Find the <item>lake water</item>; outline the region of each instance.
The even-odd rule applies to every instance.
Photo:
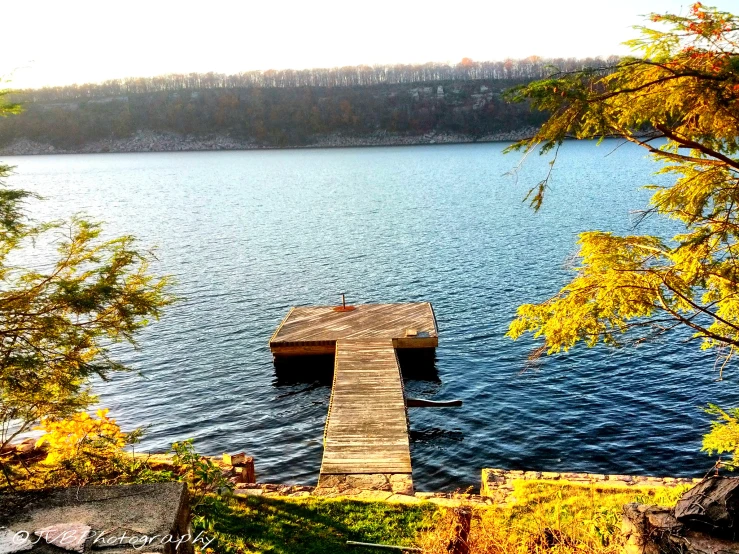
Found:
[[[192,437],[201,452],[245,451],[254,456],[261,482],[315,483],[320,468],[322,435],[330,388],[306,373],[298,383],[277,379],[267,341],[292,305],[335,304],[344,290],[352,303],[432,301],[439,323],[438,381],[409,381],[408,395],[432,399],[463,399],[462,409],[410,409],[414,479],[420,491],[478,485],[481,467],[629,474],[701,475],[713,462],[698,450],[708,423],[700,408],[710,401],[739,406],[735,371],[716,383],[715,354],[700,351],[695,343],[665,341],[618,352],[602,347],[546,358],[536,370],[522,372],[534,341],[503,338],[518,304],[546,299],[568,280],[567,260],[576,250],[577,233],[591,229],[631,232],[635,211],[644,208],[649,194],[637,187],[651,181],[655,166],[637,147],[607,141],[602,145],[572,141],[562,148],[551,189],[541,212],[535,215],[522,201],[526,191],[547,171],[545,161],[533,155],[516,179],[504,174],[519,162],[518,154],[503,156],[503,144],[458,145],[353,149],[48,156],[5,158],[18,169],[10,184],[40,192],[48,199],[33,209],[39,219],[62,217],[81,211],[105,221],[110,235],[133,233],[146,245],[158,245],[159,272],[175,275],[181,301],[141,335],[141,352],[123,352],[124,361],[145,375],[119,374],[109,383],[95,385],[103,404],[124,427],[151,425],[142,448],[162,452],[173,441]],[[668,233],[670,227],[657,219],[641,224],[638,232]]]

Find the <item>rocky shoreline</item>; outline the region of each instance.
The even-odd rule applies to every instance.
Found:
[[[527,128],[511,132],[491,134],[477,137],[461,134],[431,132],[423,135],[403,135],[379,131],[370,135],[360,136],[347,136],[337,133],[318,137],[308,145],[265,146],[252,140],[235,138],[225,135],[196,136],[171,133],[158,133],[150,131],[140,131],[130,137],[122,139],[107,139],[88,143],[72,149],[57,148],[50,144],[24,139],[18,139],[8,145],[0,147],[0,155],[9,156],[61,154],[159,152],[242,150],[310,148],[334,148],[384,146],[403,146],[437,144],[452,144],[482,142],[509,142],[521,140],[531,136],[536,130],[532,128]]]
[[[488,499],[497,504],[510,504],[515,503],[514,488],[513,481],[542,481],[566,484],[587,485],[594,485],[611,488],[669,487],[692,486],[703,481],[703,478],[691,478],[648,476],[596,474],[592,473],[530,471],[499,469],[501,468],[483,468],[482,473],[482,481],[480,491],[481,496]]]

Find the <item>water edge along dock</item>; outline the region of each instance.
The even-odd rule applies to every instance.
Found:
[[[434,350],[438,345],[438,328],[431,303],[369,304],[348,307],[332,306],[292,308],[270,339],[269,345],[275,359],[315,355],[334,355],[333,383],[324,436],[324,449],[318,486],[331,486],[332,482],[352,476],[385,476],[391,482],[400,478],[412,488],[412,477],[407,410],[400,367],[396,349]]]

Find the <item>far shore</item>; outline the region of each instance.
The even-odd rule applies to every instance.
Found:
[[[378,132],[371,135],[356,137],[334,134],[320,137],[309,145],[263,145],[249,140],[237,139],[223,135],[200,137],[170,133],[139,132],[127,139],[109,139],[88,143],[74,149],[65,149],[57,148],[50,144],[23,139],[19,139],[4,147],[0,147],[0,156],[119,153],[221,151],[351,148],[485,143],[500,142],[514,142],[528,138],[534,134],[535,129],[528,128],[520,130],[474,137],[468,135],[430,132],[426,134],[413,136]]]

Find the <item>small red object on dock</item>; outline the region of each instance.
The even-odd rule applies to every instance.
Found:
[[[355,310],[355,306],[347,306],[345,300],[345,293],[341,293],[342,301],[342,305],[334,308],[334,311],[339,312],[347,312]]]

